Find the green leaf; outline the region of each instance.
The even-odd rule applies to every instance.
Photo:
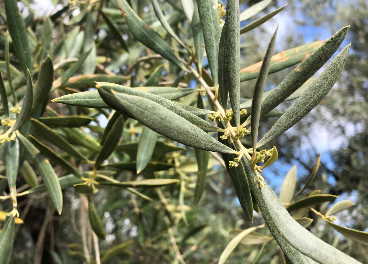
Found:
[[[191,21],[192,19],[194,7],[193,2],[193,0],[181,0],[181,4],[184,12],[188,20]]]
[[[307,228],[313,221],[313,219],[305,217],[301,218],[295,218],[295,219],[299,224],[305,228]]]
[[[95,163],[95,168],[97,169],[101,166],[102,162],[108,158],[112,153],[118,144],[120,140],[123,131],[124,123],[124,117],[121,115],[115,122],[113,126],[106,137],[105,136],[106,139],[98,156]]]
[[[192,33],[193,35],[194,45],[196,53],[195,52],[198,64],[198,70],[200,75],[202,75],[202,68],[204,52],[205,47],[204,44],[204,40],[202,27],[200,19],[198,10],[198,6],[196,2],[194,2],[194,9],[193,16],[191,24]]]
[[[296,64],[304,61],[323,45],[325,41],[318,41],[303,45],[284,51],[273,56],[271,60],[271,64],[269,70],[269,74],[277,72],[290,67]],[[257,78],[259,74],[260,69],[262,65],[262,61],[257,63],[256,63],[240,70],[240,80],[241,82]]]
[[[366,245],[368,245],[368,233],[366,232],[360,231],[353,229],[345,227],[335,224],[332,222],[325,220],[329,225],[341,234],[346,237],[363,244]]]
[[[111,98],[111,92],[117,95],[132,95],[156,103],[165,108],[180,116],[198,127],[206,131],[211,132],[215,132],[219,131],[219,128],[202,119],[195,115],[194,115],[187,111],[180,105],[171,101],[160,96],[140,91],[136,89],[127,88],[122,86],[120,87],[119,92],[115,92],[115,90],[110,88],[115,86],[106,84],[98,85],[100,95],[104,99],[106,103],[112,103],[110,106],[116,110],[119,110],[121,113],[121,107],[119,105],[115,105],[114,97]],[[109,102],[106,102],[108,98]],[[188,107],[185,108],[188,109]]]
[[[274,146],[272,150],[272,154],[264,165],[260,167],[261,170],[265,168],[270,166],[278,160],[278,152],[275,146]]]
[[[42,156],[37,148],[32,145],[24,136],[17,132],[17,137],[21,142],[25,149],[29,157],[32,161],[41,175],[44,182],[58,213],[61,214],[62,209],[63,205],[63,199],[60,185],[56,174],[49,162],[49,161]]]
[[[48,101],[50,91],[52,87],[52,85],[54,78],[54,73],[53,62],[49,55],[47,56],[45,60],[42,62],[41,67],[39,73],[37,82],[34,88],[33,95],[33,102],[32,117],[37,119],[41,115],[43,107],[43,103],[44,104],[47,99]]]
[[[216,88],[219,82],[218,75],[218,68],[219,44],[221,33],[217,11],[216,7],[214,7],[213,1],[197,1],[198,5],[198,9],[200,20],[202,26],[205,46],[207,56],[209,63],[211,75]]]
[[[206,181],[207,171],[209,160],[209,152],[205,150],[195,149],[195,153],[197,162],[198,169],[197,174],[197,180],[194,194],[194,198],[193,205],[196,206],[200,200],[203,194],[205,187]],[[203,102],[202,98],[200,94],[198,94],[197,105],[198,108],[204,108]],[[205,116],[201,116],[201,118],[205,119]]]
[[[145,169],[151,159],[159,134],[146,127],[144,127],[141,134],[140,139],[138,146],[136,162],[137,168],[137,174],[138,174]]]
[[[4,61],[0,61],[0,71],[7,73],[9,71],[10,71],[11,75],[11,76],[15,78],[19,76],[20,72],[20,71],[13,66],[14,65],[9,64],[9,69],[8,71],[7,69],[8,65],[7,65],[8,63]]]
[[[156,86],[158,86],[161,79],[162,74],[165,69],[166,68],[162,65],[160,65],[152,72],[150,76],[147,80],[143,87],[140,87],[141,90],[144,90],[144,87]],[[164,88],[165,87],[161,87],[160,89]],[[159,89],[158,92],[160,92]]]
[[[8,217],[6,222],[0,234],[0,263],[4,264],[8,264],[10,261],[12,253],[14,240],[14,234],[15,226],[14,217]]]
[[[338,196],[326,194],[321,194],[319,195],[311,195],[307,197],[294,202],[288,205],[287,208],[290,211],[294,211],[299,209],[317,204],[320,204],[326,202],[330,202],[335,201],[335,200]]]
[[[76,149],[66,140],[61,136],[48,127],[46,125],[35,119],[31,119],[31,121],[33,125],[41,135],[43,137],[50,142],[61,149],[65,151],[73,156],[87,161],[88,159]]]
[[[313,180],[318,171],[320,164],[321,158],[321,154],[319,154],[316,162],[311,174],[308,179],[306,183],[303,187],[303,188],[298,191],[295,195],[295,197],[302,193]]]
[[[182,42],[172,29],[170,25],[165,18],[165,17],[160,8],[159,4],[157,0],[152,0],[152,3],[154,11],[156,15],[164,29],[168,32],[171,37],[173,38],[181,45],[186,49],[187,49],[183,42]],[[185,2],[191,3],[192,6],[193,4],[192,0],[188,1]],[[186,8],[185,10],[186,5],[184,5],[184,11],[186,11]],[[193,19],[190,16],[189,20]],[[186,12],[184,13],[188,14]]]
[[[134,11],[125,0],[117,0],[118,6],[133,36],[144,45],[162,56],[182,69],[186,70],[185,66],[182,64],[169,45],[165,41],[162,37],[150,28]]]
[[[93,122],[93,118],[82,116],[62,116],[60,117],[43,117],[39,118],[39,121],[50,127],[54,128],[55,127],[79,127],[88,125],[92,120]]]
[[[129,115],[136,119],[140,122],[158,133],[177,141],[183,144],[197,148],[224,153],[233,153],[235,151],[222,144],[197,127],[187,120],[157,103],[141,97],[127,95],[120,93],[114,93],[115,98],[121,109],[129,113]]]
[[[262,104],[261,116],[273,109],[282,102],[293,93],[304,83],[318,71],[329,59],[333,55],[340,45],[344,39],[349,28],[350,27],[345,27],[336,32],[336,34],[323,44],[320,48],[307,58],[282,81],[265,100]]]
[[[33,87],[31,74],[28,70],[27,78],[27,82],[25,94],[22,105],[22,108],[19,115],[16,120],[15,124],[14,125],[11,129],[9,133],[20,129],[29,119],[31,113],[33,102]]]
[[[84,194],[92,194],[94,190],[93,190],[92,186],[88,185],[85,183],[82,183],[74,185],[75,190],[79,193]]]
[[[91,12],[87,12],[89,13],[86,16],[86,22],[84,32],[84,38],[83,49],[85,53],[91,49],[92,49],[89,55],[86,59],[83,66],[83,73],[86,74],[92,74],[95,72],[96,64],[96,49],[94,37],[94,24]]]
[[[286,6],[285,4],[284,6],[271,12],[268,14],[258,19],[251,23],[240,29],[240,34],[243,34],[254,29],[255,28],[261,25],[283,10]]]
[[[108,122],[103,133],[101,140],[100,145],[104,145],[107,138],[111,130],[114,126],[116,122],[121,116],[122,115],[118,112],[114,111],[114,113],[113,114],[109,116]]]
[[[221,255],[218,263],[220,264],[224,264],[230,255],[236,247],[244,238],[245,237],[257,229],[259,227],[252,227],[243,231],[231,240],[224,250]]]
[[[266,83],[272,55],[274,51],[276,43],[276,38],[278,29],[278,25],[274,34],[271,39],[266,52],[260,71],[255,87],[252,101],[251,130],[253,153],[254,158],[256,158],[256,153],[258,138],[258,133],[259,123],[261,112],[261,107],[264,90]]]
[[[145,170],[157,171],[166,170],[175,167],[175,165],[167,163],[159,162],[151,162],[146,166]],[[136,162],[119,162],[117,163],[111,163],[106,166],[109,168],[114,168],[121,169],[125,170],[136,171]],[[142,174],[144,172],[143,170]]]
[[[63,87],[65,84],[76,72],[83,64],[85,62],[89,55],[92,51],[93,47],[86,52],[81,55],[78,60],[78,61],[73,64],[66,72],[62,74],[60,81],[53,85],[56,87]]]
[[[130,79],[130,77],[124,76],[115,75],[93,74],[90,74],[86,75],[81,75],[72,77],[68,79],[68,81],[61,87],[68,87],[72,88],[81,89],[95,88],[96,82],[107,82],[119,84],[123,84],[124,83]]]
[[[50,18],[46,18],[42,26],[42,31],[41,29],[42,34],[42,38],[41,43],[42,43],[43,51],[41,59],[44,60],[48,55],[52,55],[53,54],[48,54],[48,50],[49,51],[51,47],[52,37],[53,28],[52,23]]]
[[[38,186],[38,182],[36,174],[33,169],[31,165],[26,161],[24,161],[22,166],[19,171],[22,175],[24,179],[31,188],[37,187]]]
[[[0,93],[2,104],[5,114],[6,117],[9,117],[9,109],[8,104],[7,95],[5,87],[2,76],[2,74],[0,71]]]
[[[53,102],[62,103],[71,105],[94,108],[105,108],[109,107],[102,99],[99,94],[97,90],[93,90],[95,91],[90,91],[71,94],[59,97],[51,101]],[[191,94],[197,90],[185,88],[161,87],[144,87],[128,88],[158,95],[164,98],[171,100],[175,100],[185,96]],[[110,89],[111,89],[117,92],[121,91],[120,87],[126,87],[117,85],[113,86],[111,84]]]
[[[54,151],[44,144],[39,141],[34,137],[31,135],[29,135],[30,141],[40,152],[40,153],[48,158],[62,167],[68,172],[74,174],[77,178],[82,178],[82,176],[77,169],[58,154],[54,152]]]
[[[258,147],[262,146],[282,134],[309,113],[312,109],[318,105],[327,94],[339,78],[348,56],[350,44],[342,50],[331,62],[322,73],[311,85],[288,109],[277,121],[260,141]]]
[[[107,261],[109,261],[115,257],[117,257],[123,255],[123,256],[128,254],[126,250],[125,249],[130,245],[134,243],[133,239],[128,241],[123,243],[112,248],[108,250],[103,254],[101,259],[101,263],[111,263]]]
[[[320,263],[331,264],[340,264],[347,263],[358,264],[359,262],[326,243],[321,240],[305,229],[301,226],[292,218],[279,199],[269,186],[258,173],[252,170],[250,162],[245,158],[243,158],[252,192],[255,198],[270,231],[288,258],[294,263],[311,263],[308,257]]]
[[[283,182],[280,194],[280,198],[281,202],[286,203],[286,204],[291,202],[293,197],[296,185],[297,175],[297,168],[295,164],[289,171],[285,177],[285,178]]]
[[[253,264],[258,264],[262,256],[264,255],[263,252],[267,242],[263,243],[263,244],[257,255],[252,263]]]
[[[218,63],[218,69],[219,91],[219,96],[220,102],[225,111],[228,107],[228,98],[229,94],[228,77],[226,70],[227,69],[226,58],[226,50],[225,41],[227,36],[226,35],[227,28],[225,23],[225,25],[222,30],[219,46]]]
[[[135,187],[133,188],[140,187],[158,187],[167,185],[179,182],[179,180],[175,179],[150,179],[146,180],[133,181],[121,182],[102,182],[98,183],[101,185],[106,185],[120,187],[126,188],[127,187]]]
[[[99,152],[101,151],[101,147],[100,145],[91,135],[87,134],[80,129],[78,128],[67,128],[63,127],[60,129],[62,129],[66,136],[70,141],[71,143],[82,146],[94,152]]]
[[[81,11],[78,15],[77,15],[67,21],[67,22],[64,24],[68,26],[77,24],[81,22],[87,14],[88,13],[88,9],[86,8],[82,10]]]
[[[270,4],[272,0],[265,0],[258,2],[259,3],[253,5],[241,13],[240,16],[239,20],[242,21],[246,20],[252,17],[260,12],[264,9]]]
[[[4,52],[6,71],[9,85],[11,89],[12,94],[14,99],[14,104],[18,103],[17,102],[16,94],[15,91],[12,80],[12,76],[10,68],[11,68],[10,59],[9,49],[10,41],[9,33],[10,32],[6,31],[5,46],[5,52]]]
[[[16,180],[18,172],[19,163],[20,157],[20,151],[19,142],[15,137],[15,140],[12,140],[8,142],[5,142],[4,151],[4,161],[6,172],[7,179],[10,191],[14,191],[16,188]]]
[[[239,21],[239,4],[237,0],[228,0],[226,8],[225,26],[226,28],[224,38],[224,43],[225,47],[224,50],[225,68],[223,69],[226,76],[227,87],[229,87],[229,94],[230,102],[233,112],[233,116],[235,123],[238,128],[240,127],[240,61],[240,44]],[[222,103],[226,105],[226,102]]]
[[[128,46],[122,36],[122,34],[118,28],[109,18],[105,13],[101,11],[101,9],[100,8],[100,13],[104,19],[110,31],[114,36],[114,40],[115,38],[121,44],[122,48],[128,52],[129,52]]]
[[[88,196],[88,211],[89,219],[92,229],[94,232],[100,239],[105,240],[106,234],[100,218],[99,217],[94,204],[90,196]]]
[[[5,3],[5,10],[7,18],[7,23],[10,34],[12,38],[12,43],[17,57],[20,63],[22,69],[25,75],[28,75],[27,68],[32,72],[32,62],[30,49],[28,43],[28,36],[23,19],[17,5],[17,0],[6,0]]]
[[[327,211],[326,215],[331,216],[329,215],[334,215],[338,213],[351,207],[352,206],[354,206],[354,203],[348,200],[344,200],[335,204]]]

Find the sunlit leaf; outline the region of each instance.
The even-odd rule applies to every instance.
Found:
[[[329,215],[334,215],[338,213],[351,207],[352,206],[354,206],[354,203],[348,200],[344,200],[335,204],[327,211],[326,215],[331,216]]]
[[[319,154],[317,160],[313,169],[310,176],[309,177],[307,181],[303,187],[303,188],[298,191],[295,195],[295,197],[302,193],[313,180],[315,176],[316,175],[320,165],[321,158],[321,154]]]
[[[241,13],[240,16],[239,20],[242,21],[246,20],[252,17],[260,12],[264,9],[270,4],[272,0],[265,0],[258,2],[259,3],[253,5]]]
[[[105,13],[100,10],[100,12],[103,17],[105,21],[105,22],[109,28],[110,32],[114,35],[114,38],[119,41],[123,49],[124,49],[129,52],[128,46],[122,36],[122,34],[118,28],[116,26]]]
[[[294,165],[289,171],[285,177],[285,178],[282,185],[280,193],[280,198],[281,202],[286,203],[290,203],[294,195],[295,187],[296,187],[297,173],[297,167]]]
[[[360,231],[353,229],[341,226],[329,221],[325,220],[329,225],[337,231],[344,236],[353,240],[361,243],[365,245],[368,245],[368,233],[366,232]]]
[[[202,68],[204,52],[205,48],[204,44],[204,40],[202,27],[198,11],[198,6],[196,2],[194,2],[194,10],[191,25],[194,43],[195,50],[196,52],[196,56],[198,64],[198,70],[200,75],[202,75]]]

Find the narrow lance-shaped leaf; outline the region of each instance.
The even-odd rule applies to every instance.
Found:
[[[42,60],[46,59],[47,55],[51,55],[53,54],[48,54],[49,49],[50,50],[52,38],[52,34],[53,30],[52,23],[50,18],[46,18],[43,24],[42,29],[42,41],[41,39],[43,50],[44,48],[42,55]]]
[[[108,135],[96,160],[95,164],[95,168],[97,169],[101,166],[102,162],[110,156],[118,144],[120,140],[123,131],[124,121],[124,117],[120,116],[116,121]]]
[[[179,105],[169,100],[156,95],[140,91],[137,89],[133,89],[124,87],[120,87],[120,92],[115,94],[121,94],[123,93],[129,95],[139,96],[143,98],[147,99],[160,105],[164,107],[187,120],[193,124],[208,132],[215,132],[219,131],[219,128],[202,119],[197,116],[192,114]],[[108,103],[106,96],[112,91],[114,91],[109,84],[104,84],[100,85],[100,82],[98,85],[100,94],[103,99]],[[112,102],[110,99],[110,106],[113,108],[114,99],[112,97]],[[107,95],[104,97],[102,96]]]
[[[144,87],[154,86],[158,86],[161,79],[162,73],[164,71],[165,67],[162,65],[160,65],[153,71],[148,79],[144,85]],[[142,89],[144,89],[143,86]],[[163,88],[162,86],[161,89]]]
[[[272,0],[265,0],[258,2],[259,3],[253,5],[240,14],[240,16],[239,20],[242,21],[246,20],[252,17],[260,12],[264,9],[270,4]]]
[[[4,151],[4,160],[6,172],[7,179],[10,191],[12,192],[16,191],[16,179],[17,177],[19,164],[20,156],[19,142],[15,137],[15,139],[8,142],[5,142]],[[17,193],[13,193],[14,195]]]
[[[320,69],[329,59],[333,55],[340,45],[344,39],[349,28],[350,27],[345,27],[340,29],[336,34],[323,44],[320,48],[307,58],[282,81],[264,101],[262,104],[261,116],[262,115],[266,114],[282,102],[293,93]]]
[[[14,104],[17,104],[17,99],[15,91],[13,84],[12,77],[10,59],[9,48],[10,40],[9,33],[10,32],[6,31],[5,46],[5,60],[6,72],[8,80],[9,86],[10,86],[14,101]]]
[[[286,203],[290,203],[293,197],[296,185],[297,177],[297,168],[295,164],[288,172],[286,175],[281,188],[280,194],[280,198],[281,202]]]
[[[333,202],[338,197],[334,195],[325,194],[321,194],[319,195],[311,195],[307,197],[294,202],[285,207],[290,211],[294,211],[299,209],[317,204],[320,204],[326,202]]]
[[[24,179],[28,184],[31,188],[33,188],[38,186],[38,182],[36,174],[31,165],[26,161],[24,161],[22,166],[19,171],[22,175]]]
[[[193,14],[194,5],[193,4],[193,0],[181,0],[182,7],[186,16],[189,21],[191,21]]]
[[[368,245],[368,233],[366,232],[361,231],[345,227],[338,225],[330,221],[325,220],[329,225],[337,231],[344,236],[353,240],[361,243],[365,245]]]
[[[200,75],[202,75],[202,68],[204,52],[205,47],[204,44],[204,40],[202,27],[200,19],[198,10],[198,6],[196,2],[194,2],[194,10],[191,25],[193,37],[195,50],[196,52],[196,56],[198,64],[198,70]]]
[[[144,127],[141,134],[137,153],[137,159],[136,165],[137,163],[137,174],[138,174],[145,169],[151,158],[158,138],[159,134],[152,130],[147,127]]]
[[[347,59],[350,47],[350,44],[342,50],[330,63],[323,72],[299,98],[288,109],[277,121],[260,141],[258,144],[258,148],[282,134],[309,113],[314,107],[318,105],[331,89],[339,77]]]
[[[86,74],[93,74],[95,70],[96,66],[96,49],[94,37],[94,24],[91,12],[89,12],[86,17],[86,23],[84,33],[84,45],[83,49],[85,53],[86,52],[90,50],[88,49],[92,49],[90,53],[86,59],[83,66],[83,73]]]
[[[283,10],[286,6],[285,4],[284,6],[260,18],[244,27],[240,29],[240,34],[243,34],[261,25]]]
[[[307,187],[312,182],[318,171],[320,164],[321,158],[321,154],[319,154],[316,162],[311,174],[308,179],[304,186],[295,194],[295,198],[296,197],[304,191]]]
[[[24,136],[17,132],[17,137],[21,142],[25,149],[29,157],[32,161],[41,175],[44,182],[58,213],[61,214],[62,209],[63,205],[63,199],[60,185],[56,174],[49,162],[49,161],[42,156],[37,148],[32,145]]]
[[[106,14],[100,10],[100,12],[104,19],[112,34],[114,35],[115,39],[119,41],[123,49],[125,49],[128,53],[129,51],[128,46],[122,36],[122,34],[119,30]]]
[[[152,3],[154,11],[161,24],[164,28],[170,35],[172,37],[181,45],[186,49],[187,49],[183,42],[182,42],[172,29],[170,25],[166,20],[164,15],[161,10],[159,4],[157,0],[152,0]],[[193,6],[193,4],[192,0],[188,0],[190,1],[185,1],[189,3],[191,2]],[[185,12],[185,9],[184,10]]]
[[[127,95],[120,93],[114,93],[115,98],[121,109],[129,113],[134,118],[153,130],[161,134],[186,145],[201,149],[225,153],[234,153],[234,150],[231,149],[222,144],[194,125],[187,120],[164,107],[154,102],[147,99],[134,96]]]
[[[133,36],[144,45],[149,48],[156,52],[162,56],[182,69],[186,70],[185,66],[182,64],[169,45],[165,41],[162,37],[150,28],[134,11],[125,0],[117,0],[118,6]]]
[[[108,261],[117,256],[121,256],[122,253],[126,252],[125,249],[126,248],[130,245],[134,243],[134,240],[130,240],[128,241],[123,243],[112,248],[108,250],[103,254],[101,259],[101,263],[109,263]]]
[[[100,144],[101,146],[104,145],[107,138],[110,133],[111,130],[114,126],[116,122],[121,116],[121,114],[119,112],[113,111],[110,115],[108,119],[108,122],[103,133]]]
[[[264,91],[266,84],[268,73],[271,61],[272,55],[274,51],[276,43],[276,38],[278,29],[278,25],[274,34],[271,39],[266,52],[262,65],[259,76],[256,83],[255,87],[252,101],[251,130],[252,141],[253,153],[253,158],[257,158],[256,153],[258,138],[258,134],[259,122],[261,113],[261,109],[262,99]]]
[[[8,217],[8,218],[0,234],[0,263],[4,264],[8,264],[10,261],[12,253],[14,240],[14,234],[15,226],[14,217]]]
[[[340,264],[349,263],[356,264],[361,263],[352,258],[326,243],[318,238],[298,224],[290,215],[275,193],[258,173],[252,170],[250,162],[246,158],[242,157],[246,166],[247,173],[252,192],[257,201],[257,203],[268,226],[270,231],[275,238],[286,255],[294,263],[312,263],[309,261],[307,262],[306,258],[308,257],[320,263],[331,264]]]
[[[79,127],[88,125],[92,120],[93,122],[93,118],[82,116],[62,116],[60,117],[43,117],[39,118],[39,121],[50,127]]]
[[[228,66],[226,63],[226,52],[227,50],[225,44],[227,27],[226,24],[225,24],[222,30],[220,40],[219,46],[218,63],[218,70],[219,92],[219,96],[220,102],[225,111],[226,110],[228,106],[229,87],[228,84],[229,84],[228,80],[229,76],[227,74],[226,70]]]
[[[240,61],[240,43],[239,20],[239,4],[237,0],[228,0],[226,8],[226,16],[225,21],[226,29],[225,33],[226,35],[224,43],[225,44],[226,64],[225,73],[227,77],[229,92],[230,103],[233,111],[233,116],[237,127],[240,127]]]
[[[31,135],[29,135],[30,141],[40,152],[40,153],[59,165],[64,168],[67,172],[72,173],[78,178],[82,178],[82,176],[76,168],[55,152],[47,146],[39,141],[34,137]]]
[[[103,185],[107,185],[119,187],[125,187],[123,188],[130,187],[158,187],[167,185],[179,182],[179,180],[175,179],[151,179],[147,180],[132,181],[122,182],[101,182],[98,184]]]
[[[219,25],[219,21],[216,7],[213,3],[213,1],[197,1],[198,5],[198,9],[200,20],[202,26],[206,52],[210,67],[211,73],[212,78],[215,86],[218,87],[218,58],[219,44],[221,31]]]
[[[89,219],[92,229],[94,232],[100,239],[105,240],[106,235],[100,218],[99,217],[94,204],[89,194],[88,196],[88,211]]]
[[[60,129],[62,129],[66,136],[69,140],[71,142],[74,144],[82,146],[94,152],[100,152],[101,148],[100,144],[98,143],[94,137],[84,132],[82,129],[78,128],[67,128],[63,127]]]
[[[65,151],[73,156],[87,161],[87,158],[71,145],[70,143],[57,133],[55,132],[44,124],[39,121],[35,119],[31,119],[33,125],[42,136],[47,140],[56,146]]]
[[[222,253],[219,260],[218,264],[224,264],[230,255],[236,247],[244,238],[245,237],[257,229],[259,227],[252,227],[243,231],[231,240]]]
[[[33,87],[31,74],[28,70],[27,77],[27,81],[25,94],[22,105],[22,108],[19,115],[16,120],[16,122],[12,128],[11,127],[10,133],[19,129],[28,121],[31,113],[33,102]]]
[[[8,119],[9,115],[9,110],[7,96],[5,87],[2,76],[2,74],[0,71],[0,94],[3,107],[5,114],[5,115]]]
[[[268,73],[271,74],[282,70],[290,67],[298,63],[302,62],[306,59],[325,43],[325,41],[317,41],[307,44],[303,45],[284,51],[273,56],[271,60],[271,64]],[[258,77],[259,73],[261,67],[263,62],[261,61],[244,68],[240,70],[240,80],[241,82],[254,79]]]
[[[205,187],[207,174],[207,170],[209,161],[209,152],[205,150],[201,150],[196,148],[195,151],[198,169],[197,174],[197,180],[194,194],[194,198],[193,205],[196,206],[200,200],[203,194]],[[204,108],[203,102],[202,98],[200,94],[198,94],[197,105],[198,108]],[[201,116],[201,118],[205,119],[205,116]]]
[[[65,83],[64,83],[63,87],[66,87],[80,89],[86,89],[95,87],[97,81],[98,82],[107,82],[119,84],[123,84],[129,80],[130,76],[107,75],[104,74],[89,74],[85,75],[80,75],[69,78],[67,82]]]
[[[272,154],[268,159],[264,165],[260,167],[261,170],[265,168],[270,166],[278,160],[278,152],[275,146],[274,146],[272,150]]]
[[[32,62],[30,50],[28,43],[28,36],[23,19],[17,5],[17,0],[6,0],[5,3],[5,10],[7,18],[7,23],[11,37],[12,37],[12,43],[17,57],[19,61],[25,75],[27,75],[27,69],[32,70]]]
[[[344,200],[335,204],[327,211],[326,215],[331,216],[329,215],[334,215],[338,213],[351,207],[352,206],[354,206],[354,203],[348,200]]]

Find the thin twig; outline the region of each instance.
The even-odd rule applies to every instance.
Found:
[[[173,230],[170,226],[170,222],[168,217],[166,216],[165,215],[164,219],[167,226],[168,231],[172,245],[178,259],[181,264],[185,264],[185,262],[181,254],[177,245]]]
[[[143,61],[157,59],[161,59],[162,57],[161,55],[157,54],[154,55],[142,57],[135,62],[128,70],[125,75],[129,75],[138,64]]]
[[[98,239],[95,233],[93,231],[93,240],[94,246],[95,256],[96,264],[101,264],[100,257],[100,252],[99,248]]]

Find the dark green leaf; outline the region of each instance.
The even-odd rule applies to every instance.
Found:
[[[106,234],[100,218],[99,217],[93,202],[90,196],[88,196],[88,209],[89,219],[92,229],[94,232],[100,239],[105,240]]]
[[[204,39],[203,34],[202,27],[198,11],[198,6],[195,0],[194,5],[194,9],[193,16],[191,24],[191,26],[196,54],[196,56],[198,64],[198,70],[200,75],[202,75],[202,68],[204,52],[205,47],[204,44]]]
[[[326,194],[322,194],[318,195],[312,195],[294,202],[288,205],[287,208],[290,211],[294,211],[299,209],[317,204],[321,204],[321,203],[334,201],[338,196]]]
[[[128,47],[128,46],[122,36],[122,34],[118,28],[116,26],[109,18],[105,13],[100,10],[100,12],[103,17],[105,21],[105,22],[109,28],[110,32],[113,34],[115,39],[119,41],[123,49],[124,49],[129,52]]]
[[[15,91],[12,80],[13,79],[10,68],[11,70],[10,57],[9,50],[10,40],[9,33],[7,30],[6,34],[5,43],[5,59],[6,71],[9,85],[11,89],[12,94],[14,99],[14,104],[17,104],[17,100]]]
[[[337,231],[344,236],[353,240],[361,243],[365,245],[368,245],[368,233],[366,232],[360,231],[353,229],[341,226],[333,223],[329,221],[326,221],[329,225]]]
[[[91,135],[87,134],[80,129],[78,128],[64,128],[64,127],[60,129],[62,129],[66,136],[70,141],[73,144],[79,145],[84,147],[94,152],[100,152],[101,148],[100,144],[94,139]]]
[[[101,263],[111,263],[107,261],[109,261],[115,257],[129,255],[128,253],[129,252],[125,250],[128,246],[134,243],[133,239],[128,241],[119,245],[115,246],[107,251],[103,254],[101,259]]]
[[[38,186],[38,182],[36,174],[33,169],[31,165],[26,161],[24,161],[22,166],[19,171],[22,175],[24,179],[28,184],[31,188],[37,187]]]
[[[145,171],[146,170],[157,171],[166,170],[175,167],[175,165],[167,163],[157,162],[150,162],[146,167]],[[125,170],[136,171],[136,162],[120,162],[118,163],[111,163],[106,166],[109,168],[114,168],[121,169]]]
[[[42,40],[41,40],[43,51],[41,59],[43,60],[46,59],[47,55],[53,55],[47,52],[51,49],[52,36],[53,29],[52,27],[52,23],[50,18],[46,18],[42,26]]]
[[[0,263],[4,264],[8,264],[10,261],[12,253],[14,240],[14,234],[15,226],[14,217],[8,217],[4,226],[0,234]]]
[[[141,134],[140,139],[138,146],[136,164],[137,162],[137,174],[138,174],[145,169],[151,159],[159,135],[154,131],[146,127],[144,127]]]
[[[86,89],[95,87],[97,81],[98,82],[107,82],[119,84],[123,84],[124,83],[130,79],[130,77],[124,76],[111,75],[97,74],[90,74],[86,75],[82,75],[76,76],[69,78],[67,82],[63,85],[63,87],[67,87],[81,89]]]
[[[62,116],[60,117],[43,117],[39,118],[39,121],[50,127],[79,127],[88,125],[92,120],[93,122],[93,118],[82,116]]]
[[[102,185],[106,185],[120,187],[125,187],[123,188],[130,187],[158,187],[167,185],[179,182],[179,180],[175,179],[150,179],[146,180],[133,181],[121,182],[101,182],[98,184]]]
[[[320,153],[317,159],[316,163],[312,171],[312,172],[307,181],[303,187],[303,188],[298,191],[295,195],[295,197],[302,193],[313,180],[315,176],[316,175],[320,165],[321,158],[321,154]]]
[[[226,24],[225,24],[222,30],[220,39],[218,57],[218,72],[219,90],[219,94],[220,102],[225,111],[226,110],[228,106],[229,87],[227,71],[226,57],[226,53],[227,49],[226,48],[225,41],[227,36],[226,33],[227,29]]]
[[[19,163],[20,157],[20,153],[19,142],[15,137],[15,140],[12,140],[8,142],[5,142],[4,151],[4,160],[8,184],[11,191],[15,191],[16,187],[16,180],[18,172]]]
[[[160,65],[153,71],[148,79],[144,85],[144,87],[157,86],[158,86],[161,79],[162,74],[165,69],[166,68],[162,65]],[[142,90],[145,90],[143,89],[145,88],[141,87]],[[162,86],[161,89],[163,88]],[[159,90],[158,92],[160,92]]]

